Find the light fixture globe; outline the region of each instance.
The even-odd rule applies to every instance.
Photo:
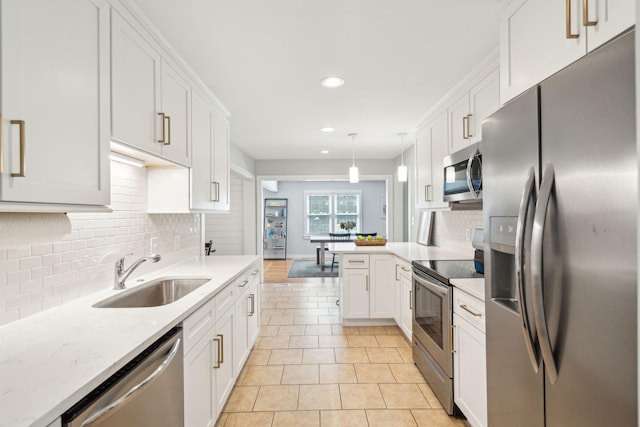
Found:
[[[349,169],[349,182],[352,183],[358,183],[359,181],[359,174],[358,169],[355,164],[355,137],[359,134],[355,133],[351,133],[347,135],[350,136],[352,140],[352,165]]]
[[[398,133],[398,135],[401,139],[401,164],[398,168],[397,173],[398,178],[398,182],[407,182],[408,178],[408,171],[407,166],[404,165],[403,155],[404,151],[403,139],[406,134],[405,132]]]

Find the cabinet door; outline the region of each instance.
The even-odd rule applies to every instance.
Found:
[[[570,0],[569,15],[564,1],[552,0],[513,0],[503,11],[500,21],[500,81],[500,95],[502,104],[578,59],[586,53],[587,43],[585,31],[582,25],[582,2],[578,0]],[[567,28],[571,34],[577,34],[578,38],[567,38]]]
[[[369,269],[371,278],[370,289],[370,318],[394,318],[396,304],[395,295],[395,259],[393,255],[375,255],[370,255],[370,265]]]
[[[205,210],[211,210],[214,206],[213,200],[215,188],[213,176],[213,149],[214,135],[213,137],[214,115],[213,110],[202,96],[195,89],[192,93],[191,123],[192,131],[191,187],[190,205],[192,209]]]
[[[354,319],[369,318],[369,269],[345,269],[342,270],[343,274],[343,297],[341,301],[343,305],[343,315],[345,319]]]
[[[251,274],[249,295],[248,298],[249,309],[248,320],[248,344],[249,350],[252,348],[259,334],[260,299],[259,291],[260,285],[260,271],[257,267]]]
[[[497,69],[473,87],[469,93],[470,106],[469,129],[470,129],[469,142],[474,143],[482,140],[482,121],[499,109],[500,105],[499,86],[499,69]]]
[[[230,211],[230,161],[229,157],[230,153],[230,129],[228,121],[218,112],[215,112],[214,119],[214,182],[215,187],[214,192],[215,198],[214,209],[218,211]]]
[[[469,93],[467,92],[459,98],[448,108],[449,129],[449,152],[455,152],[469,145],[470,141],[468,134],[470,133],[471,129],[468,121],[470,118]]]
[[[429,125],[417,131],[415,148],[416,158],[416,209],[424,209],[429,207],[429,202],[431,202],[433,194],[431,168],[431,129]]]
[[[109,5],[103,0],[62,0],[54,2],[43,0],[2,1],[0,17],[2,78],[1,97],[0,174],[0,201],[92,205],[107,205],[110,201],[109,160],[109,127],[110,107],[108,102],[110,73]]]
[[[216,365],[214,347],[213,349],[214,328],[211,328],[207,334],[196,344],[184,358],[184,413],[185,427],[214,427],[217,415],[215,392],[215,382],[213,365]]]
[[[164,113],[164,121],[162,124],[162,134],[164,141],[162,144],[162,155],[168,159],[186,166],[190,166],[190,132],[188,120],[189,119],[191,100],[191,89],[189,84],[185,78],[164,60],[161,67],[162,96],[160,112]],[[160,119],[162,122],[162,115]]]
[[[214,340],[216,358],[215,371],[215,393],[217,410],[216,417],[220,414],[224,405],[232,390],[235,378],[234,375],[234,361],[233,357],[234,335],[234,310],[232,306],[224,315],[217,320],[216,325],[216,334]]]
[[[249,295],[249,290],[248,279],[240,289],[241,294],[235,302],[235,311],[234,332],[233,341],[234,345],[233,358],[233,362],[235,366],[235,372],[240,372],[248,354],[248,341]]]
[[[413,308],[414,306],[413,298],[412,281],[411,275],[401,271],[400,276],[401,299],[400,304],[400,327],[403,331],[406,337],[411,341],[412,337]]]
[[[431,125],[431,158],[432,180],[433,195],[429,208],[436,208],[447,207],[449,204],[443,201],[444,191],[444,175],[443,158],[449,154],[448,147],[448,136],[447,113],[443,112]]]
[[[486,354],[485,334],[454,313],[454,373],[454,401],[465,415],[469,423],[474,427],[487,426]]]
[[[162,121],[158,118],[157,114],[160,110],[160,77],[161,59],[159,53],[152,48],[141,35],[126,22],[117,12],[112,11],[112,52],[111,65],[112,69],[111,98],[112,115],[111,122],[111,136],[113,140],[127,144],[157,155],[161,154],[162,144],[159,140]]]
[[[591,26],[587,26],[588,51],[592,51],[620,33],[635,24],[635,2],[632,0],[588,0],[588,11],[588,20],[597,24]]]

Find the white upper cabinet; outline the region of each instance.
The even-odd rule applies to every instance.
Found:
[[[500,90],[501,102],[504,103],[568,65],[621,32],[635,24],[635,8],[633,0],[513,0],[502,13],[500,24],[501,85]]]
[[[635,25],[635,2],[632,0],[588,0],[586,9],[583,13],[587,23],[587,29],[588,51],[592,51],[626,29]]]
[[[214,170],[212,183],[215,187],[213,192],[214,210],[219,211],[230,211],[230,128],[229,123],[225,117],[220,113],[216,111],[214,113],[214,143],[213,147],[214,153]]]
[[[482,140],[482,121],[492,114],[500,108],[500,91],[499,68],[496,68],[493,72],[472,87],[469,93],[470,113],[468,121],[468,142],[471,144]]]
[[[164,60],[161,67],[162,95],[160,114],[162,131],[161,138],[163,140],[162,149],[163,156],[183,165],[190,165],[190,129],[189,120],[191,104],[191,87],[185,78]]]
[[[199,210],[209,210],[214,208],[214,204],[216,187],[214,183],[214,173],[213,169],[214,165],[214,112],[212,107],[208,104],[203,96],[198,92],[194,90],[192,94],[191,124],[192,128],[192,149],[191,186],[191,208]]]
[[[444,111],[423,127],[417,130],[416,151],[416,209],[430,209],[447,207],[449,203],[443,202],[444,171],[443,164],[443,159],[448,153],[448,111]]]
[[[109,5],[101,0],[10,0],[1,2],[1,71],[0,194],[0,211],[63,211],[105,209],[98,207],[110,203],[109,154],[109,122],[110,118],[109,93]]]
[[[112,114],[111,133],[112,139],[165,158],[182,165],[190,166],[190,145],[189,114],[191,91],[190,86],[186,78],[161,57],[160,53],[132,26],[117,11],[112,12],[112,87],[111,94]]]

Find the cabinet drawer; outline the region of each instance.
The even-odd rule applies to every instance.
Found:
[[[411,280],[412,270],[411,265],[402,259],[396,257],[396,264],[395,277],[396,281],[400,281],[400,276],[403,276],[408,279]]]
[[[211,299],[187,318],[183,322],[184,355],[188,354],[189,352],[194,346],[207,332],[210,328],[214,326],[216,317],[215,315],[216,309],[215,299]]]
[[[458,315],[480,330],[485,332],[485,309],[484,302],[458,289],[454,289],[453,300],[453,307],[454,313]]]
[[[234,300],[235,286],[231,285],[228,286],[218,294],[217,294],[215,298],[215,302],[217,317],[218,318],[223,314],[224,314],[229,307],[233,306]]]
[[[369,268],[369,254],[342,254],[341,259],[342,265],[343,263],[343,268]]]

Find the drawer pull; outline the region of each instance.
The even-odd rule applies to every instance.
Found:
[[[255,312],[255,296],[254,294],[250,294],[249,296],[250,304],[250,310],[248,316],[254,316]]]
[[[465,304],[461,304],[460,307],[461,308],[466,311],[473,315],[475,317],[482,317],[482,315],[481,313],[477,313],[468,308],[469,307]]]
[[[247,280],[245,280],[241,283],[243,284],[238,287],[242,287],[242,288],[246,286],[247,285],[249,281]]]
[[[589,14],[589,1],[587,0],[583,0],[583,25],[586,26],[596,26],[598,22],[597,20],[593,21],[590,21],[588,16]]]
[[[221,367],[221,362],[220,358],[221,350],[221,343],[219,338],[214,338],[213,341],[215,341],[217,344],[217,350],[216,365],[215,365],[211,368],[216,369],[217,369]],[[218,337],[221,337],[221,335],[218,335]]]
[[[410,270],[412,269],[407,268],[403,266],[401,267],[403,271],[408,272],[412,271]]]
[[[571,2],[573,0],[566,0],[566,20],[565,24],[566,28],[566,38],[569,39],[575,39],[579,38],[579,34],[574,34],[572,33],[571,24],[571,17],[572,13]]]

